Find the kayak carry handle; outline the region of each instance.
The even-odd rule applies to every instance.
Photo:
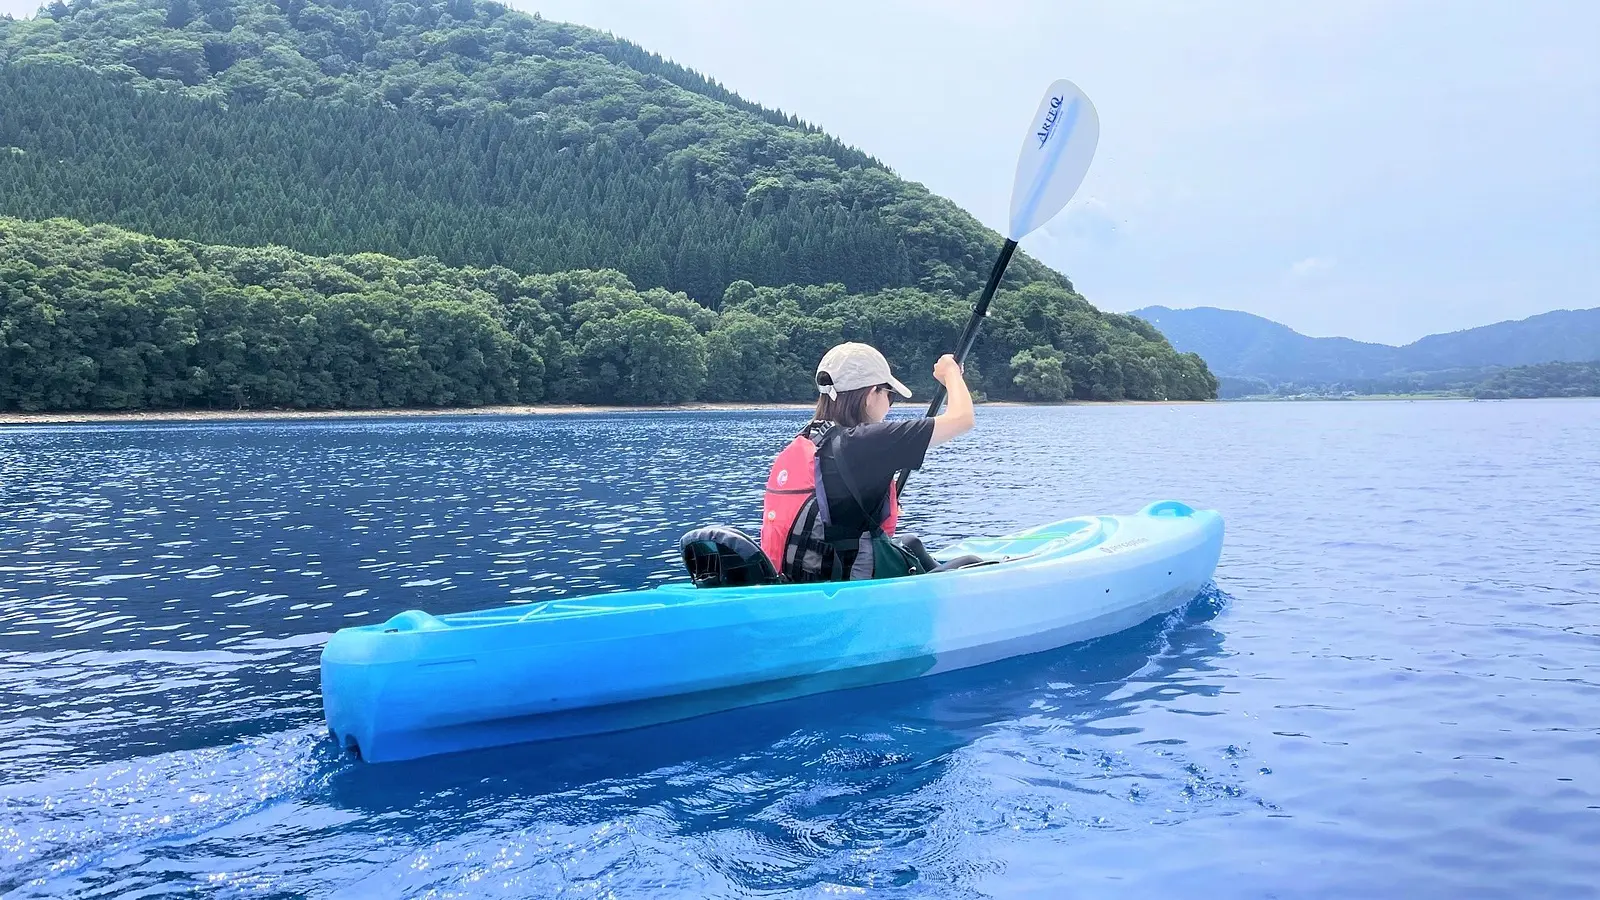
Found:
[[[1188,517],[1193,515],[1195,510],[1183,502],[1172,500],[1154,502],[1143,508],[1139,514],[1149,516]]]
[[[419,610],[408,610],[395,615],[385,622],[382,627],[385,633],[413,631],[445,630],[450,626],[431,614]]]

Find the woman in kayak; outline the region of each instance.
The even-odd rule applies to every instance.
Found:
[[[761,547],[781,574],[793,582],[868,579],[931,571],[940,566],[913,536],[891,541],[899,511],[894,484],[897,472],[921,468],[927,450],[969,431],[974,425],[973,404],[960,367],[951,355],[942,356],[934,365],[933,376],[948,392],[948,406],[943,415],[885,421],[895,394],[908,399],[913,393],[893,375],[885,357],[872,346],[851,342],[833,347],[822,359],[815,374],[819,397],[814,418],[776,459],[769,475],[763,513]]]

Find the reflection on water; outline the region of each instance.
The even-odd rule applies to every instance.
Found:
[[[316,656],[331,631],[414,607],[447,612],[634,587],[677,576],[676,536],[708,521],[753,527],[767,460],[797,426],[792,413],[721,413],[0,429],[0,892],[12,897],[192,894],[275,896],[838,896],[1059,896],[1064,884],[1120,893],[1371,895],[1403,882],[1435,895],[1579,896],[1600,877],[1589,852],[1600,843],[1600,730],[1582,712],[1600,689],[1600,632],[1593,623],[1600,559],[1573,536],[1600,527],[1600,511],[1572,496],[1576,475],[1600,468],[1600,404],[1316,404],[983,410],[979,438],[940,449],[910,485],[907,525],[935,543],[1088,512],[1127,512],[1163,496],[1222,508],[1231,527],[1219,583],[1183,611],[1090,644],[913,682],[829,694],[632,732],[384,766],[352,764],[323,739]],[[1501,554],[1482,553],[1483,522],[1493,519]]]

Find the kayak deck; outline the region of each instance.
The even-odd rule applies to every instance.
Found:
[[[718,603],[746,599],[728,588],[704,590],[685,582],[676,582],[641,591],[626,591],[572,598],[560,598],[497,608],[435,616],[418,611],[401,613],[381,625],[360,626],[367,629],[398,630],[428,630],[502,625],[552,619],[593,616],[625,612],[637,612],[689,603]],[[973,554],[996,564],[1042,556],[1070,554],[1091,547],[1115,531],[1117,523],[1113,517],[1081,517],[1043,525],[1005,537],[969,539],[932,553],[940,560]],[[760,586],[763,595],[776,595],[823,590],[831,594],[845,587],[872,587],[874,581]],[[962,570],[926,574],[922,578],[951,575]]]

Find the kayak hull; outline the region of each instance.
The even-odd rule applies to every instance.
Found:
[[[342,629],[328,641],[320,664],[327,727],[340,744],[370,762],[394,761],[493,746],[622,730],[779,700],[936,674],[1057,648],[1114,633],[1185,605],[1211,580],[1220,554],[1224,527],[1218,513],[1164,500],[1129,516],[1095,516],[1053,523],[1013,535],[964,541],[935,555],[945,558],[972,552],[995,563],[955,571],[879,581],[696,589],[687,584],[441,616],[408,610],[381,624]]]

